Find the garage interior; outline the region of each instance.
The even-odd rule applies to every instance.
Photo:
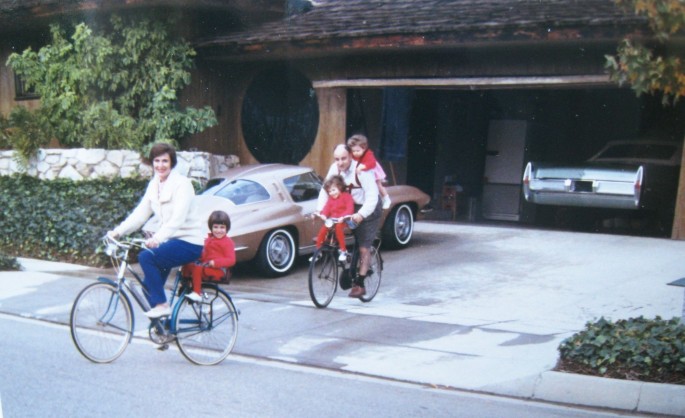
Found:
[[[433,211],[425,215],[429,219],[470,222],[506,222],[561,229],[610,232],[641,235],[670,236],[670,226],[658,222],[648,214],[533,205],[524,201],[521,191],[521,180],[524,167],[528,160],[565,163],[585,161],[599,151],[609,140],[649,138],[682,142],[685,129],[682,103],[675,106],[663,106],[660,97],[648,96],[636,97],[632,90],[598,83],[598,85],[542,87],[520,85],[513,88],[464,88],[408,86],[397,87],[379,86],[347,89],[347,133],[366,132],[372,148],[385,167],[389,182],[415,186],[432,196]]]

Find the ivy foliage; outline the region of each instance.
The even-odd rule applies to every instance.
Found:
[[[611,79],[622,85],[626,84],[630,85],[637,95],[648,94],[659,92],[663,93],[662,99],[664,104],[675,103],[685,94],[685,70],[680,56],[675,53],[677,49],[668,46],[670,39],[676,35],[681,35],[685,27],[685,3],[680,0],[615,0],[618,5],[633,11],[637,15],[646,17],[658,43],[655,47],[651,47],[638,40],[624,39],[619,46],[616,55],[607,55],[605,66],[609,71]]]
[[[20,106],[15,108],[9,118],[10,122],[21,114],[24,123],[10,123],[9,141],[28,160],[38,148],[48,144],[55,137],[63,146],[114,149],[119,148],[146,151],[146,146],[156,142],[167,142],[175,144],[177,140],[187,135],[200,132],[217,123],[213,110],[207,106],[201,109],[190,107],[179,109],[178,92],[191,82],[190,70],[196,53],[187,41],[173,35],[169,29],[176,21],[164,22],[146,17],[124,18],[114,15],[108,25],[90,27],[84,23],[77,24],[69,35],[61,26],[51,25],[51,43],[37,50],[27,49],[20,54],[12,53],[6,64],[25,81],[27,88],[32,89],[40,96],[40,108],[31,112]]]
[[[8,256],[4,254],[0,253],[0,271],[8,271],[21,270],[21,266],[15,257]]]
[[[0,177],[0,205],[3,209],[0,219],[0,252],[10,255],[56,261],[63,261],[95,266],[106,265],[106,259],[95,251],[105,233],[122,221],[139,202],[149,181],[144,179],[119,178],[111,180],[99,179],[75,181],[67,179],[47,180],[40,180],[27,175],[13,175]]]
[[[635,380],[656,381],[664,381],[665,377],[680,376],[681,382],[685,372],[685,327],[678,318],[664,320],[659,317],[652,319],[640,317],[613,322],[602,318],[593,323],[587,323],[585,329],[563,341],[559,347],[561,362],[572,362],[590,369],[597,375]]]

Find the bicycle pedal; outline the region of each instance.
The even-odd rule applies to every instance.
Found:
[[[157,350],[161,351],[165,351],[169,349],[169,344],[164,344],[162,345],[157,347]]]

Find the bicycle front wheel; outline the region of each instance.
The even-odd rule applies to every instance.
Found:
[[[193,302],[183,296],[178,303],[178,310],[175,317],[175,330],[177,344],[182,354],[190,361],[199,365],[215,365],[224,360],[232,350],[237,339],[238,329],[238,313],[230,297],[215,285],[209,284],[203,284],[202,290],[203,296],[203,302]]]
[[[364,280],[366,294],[360,297],[360,300],[364,302],[370,302],[376,295],[380,286],[383,266],[382,258],[376,247],[372,246],[370,250],[369,271]]]
[[[81,354],[92,362],[99,363],[106,363],[114,361],[123,353],[132,338],[133,330],[133,316],[130,301],[126,295],[118,291],[115,285],[101,282],[97,282],[88,286],[81,291],[74,302],[70,316],[70,325],[72,340]]]
[[[336,291],[338,278],[338,268],[335,251],[320,248],[313,254],[309,269],[309,276],[308,281],[310,297],[314,304],[318,308],[325,308],[331,301]]]

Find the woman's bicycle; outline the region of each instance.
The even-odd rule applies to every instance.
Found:
[[[322,309],[329,305],[336,291],[338,284],[343,291],[351,287],[356,276],[360,260],[359,248],[355,245],[352,255],[345,261],[338,261],[339,246],[335,236],[335,224],[344,221],[345,218],[327,218],[324,224],[329,229],[322,245],[313,255],[310,262],[308,283],[310,296],[315,306]],[[376,238],[370,250],[370,265],[364,282],[366,294],[359,299],[364,302],[370,302],[376,295],[380,286],[383,267],[383,261],[380,251],[380,239]]]
[[[98,363],[112,362],[122,355],[132,338],[134,330],[134,319],[131,298],[146,312],[151,308],[144,294],[145,290],[141,278],[129,265],[129,251],[134,248],[143,248],[143,240],[118,241],[107,236],[103,240],[106,254],[111,258],[117,272],[116,280],[100,277],[98,281],[85,287],[75,299],[70,316],[70,324],[72,340],[81,354],[91,361]],[[170,343],[175,341],[181,353],[190,361],[199,365],[214,365],[225,359],[232,350],[237,338],[238,326],[238,313],[229,294],[213,283],[202,283],[203,300],[195,303],[184,296],[193,290],[191,280],[182,276],[179,268],[169,302],[172,307],[172,314],[168,317],[152,319],[148,328],[149,338],[163,350],[167,349]]]

